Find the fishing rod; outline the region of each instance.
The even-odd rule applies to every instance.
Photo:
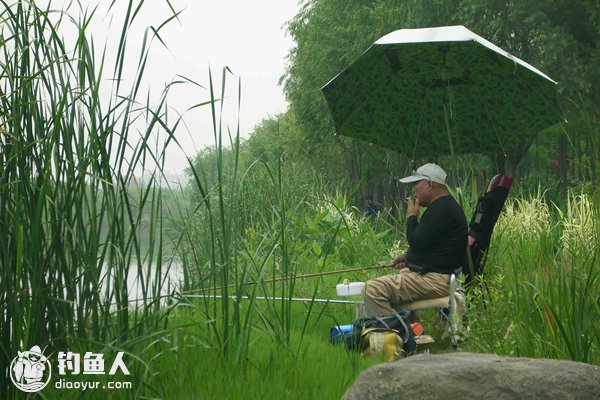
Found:
[[[249,282],[245,285],[251,285],[259,283],[270,283],[282,281],[292,279],[303,279],[315,277],[319,277],[343,273],[357,272],[362,271],[379,269],[386,268],[391,268],[391,265],[387,264],[382,265],[378,264],[372,266],[338,270],[315,273],[293,276],[273,278],[259,282],[260,281]],[[229,285],[220,287],[212,288],[204,288],[192,290],[184,292],[179,292],[182,294],[190,294],[202,292],[212,291],[212,290],[216,291],[221,290],[225,288],[234,288],[238,286],[235,284],[231,284]]]
[[[285,297],[277,297],[255,296],[254,297],[248,296],[239,296],[231,295],[226,297],[228,298],[232,300],[237,300],[241,299],[246,300],[258,300],[281,301],[303,302],[316,303],[339,304],[351,304],[358,305],[364,302],[361,300],[343,300],[331,299],[307,298]],[[210,295],[186,295],[183,297],[190,298],[215,299],[221,299],[226,298],[220,295],[216,294],[212,294]]]
[[[393,267],[389,264],[377,264],[371,266],[338,270],[315,273],[286,277],[281,277],[260,281],[249,282],[245,285],[251,285],[261,283],[272,283],[292,279],[303,279],[315,277],[320,277],[330,275],[380,269]],[[234,288],[238,286],[235,284],[213,288],[202,288],[179,292],[175,292],[146,299],[141,298],[129,300],[130,303],[135,301],[135,303],[146,300],[151,300],[153,301],[176,296],[189,297],[196,297],[194,296],[189,296],[198,293],[204,293],[210,291],[217,291],[226,288]],[[301,299],[297,301],[305,301],[305,299]],[[197,296],[203,298],[208,296]],[[216,295],[212,295],[209,297],[213,297]]]

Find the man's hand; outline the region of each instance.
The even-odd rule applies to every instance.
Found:
[[[413,199],[409,197],[408,199],[407,210],[407,216],[417,216],[419,213],[420,207],[419,200],[417,199],[413,200]]]
[[[405,262],[406,258],[406,254],[404,253],[402,253],[393,260],[391,264],[391,268],[397,269],[399,270],[407,267]]]

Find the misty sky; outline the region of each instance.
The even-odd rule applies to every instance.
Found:
[[[220,92],[222,69],[227,65],[236,76],[229,75],[225,103],[225,123],[235,132],[239,116],[241,137],[246,137],[261,119],[286,111],[287,104],[278,81],[284,72],[286,56],[293,43],[285,33],[284,24],[295,15],[299,8],[298,0],[222,0],[214,1],[192,0],[170,0],[176,10],[183,10],[178,21],[173,21],[160,32],[167,48],[157,41],[153,43],[150,61],[145,70],[146,80],[150,92],[156,99],[166,84],[181,75],[193,80],[207,89],[191,85],[179,86],[171,92],[169,106],[181,114],[191,106],[208,100],[209,67],[211,68],[215,84]],[[107,11],[110,2],[106,0],[101,2],[89,29],[98,47],[108,41],[107,66],[116,51],[122,19],[127,1],[117,0],[117,6],[111,11]],[[188,156],[192,156],[205,146],[214,143],[211,114],[208,106],[185,113],[186,125],[177,131],[177,137]],[[171,13],[164,0],[145,1],[142,11],[130,30],[128,38],[128,73],[134,75],[144,32],[148,26],[159,26]],[[167,154],[166,173],[181,173],[187,165],[182,151],[172,145]],[[237,112],[238,78],[241,78],[242,92],[240,112]],[[81,0],[83,8],[99,3],[95,0]],[[77,4],[72,4],[68,14],[79,15]],[[60,7],[61,0],[54,0],[51,5]],[[38,4],[48,0],[37,0]]]

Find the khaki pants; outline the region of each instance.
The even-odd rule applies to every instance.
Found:
[[[449,282],[450,275],[431,272],[423,275],[413,272],[408,269],[401,269],[398,274],[384,276],[368,281],[363,289],[364,307],[366,317],[381,317],[391,315],[401,309],[403,304],[414,302],[414,301],[448,296]]]

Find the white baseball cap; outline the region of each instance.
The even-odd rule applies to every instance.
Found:
[[[416,182],[422,180],[429,180],[443,185],[447,184],[445,182],[447,175],[443,169],[439,166],[433,163],[428,163],[418,168],[416,171],[413,171],[413,174],[399,180],[402,183],[409,183]]]

